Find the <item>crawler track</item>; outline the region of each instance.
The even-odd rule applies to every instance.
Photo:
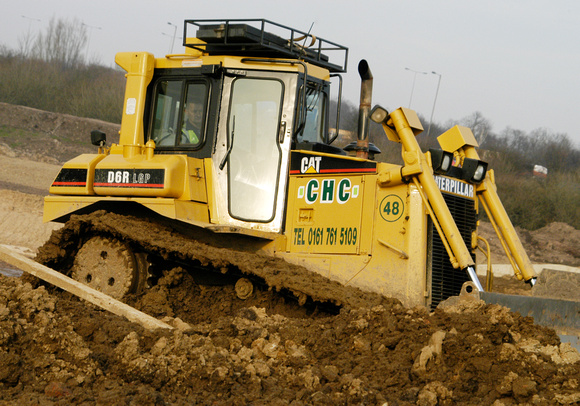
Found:
[[[226,235],[213,236],[214,243],[223,240],[224,244],[209,244],[176,231],[178,227],[153,219],[147,219],[101,211],[97,211],[91,214],[74,216],[59,230],[54,232],[50,239],[39,251],[36,261],[70,275],[75,256],[84,242],[95,236],[117,239],[129,245],[135,253],[145,253],[150,257],[159,258],[170,263],[183,264],[191,273],[198,269],[211,269],[227,275],[234,275],[247,278],[258,284],[285,295],[294,296],[301,304],[333,307],[337,311],[342,307],[367,307],[390,300],[375,294],[364,292],[357,288],[347,287],[309,271],[303,267],[290,264],[282,259],[269,256],[256,252],[255,248],[237,249],[217,245],[236,245],[225,240],[233,237]]]

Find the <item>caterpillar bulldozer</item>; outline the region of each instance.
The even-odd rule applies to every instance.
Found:
[[[157,58],[146,52],[118,52],[115,62],[126,71],[126,86],[119,142],[107,146],[105,134],[94,130],[90,137],[99,152],[81,155],[66,163],[50,187],[50,195],[45,198],[44,220],[76,225],[59,234],[61,251],[51,264],[73,278],[118,299],[153,285],[165,261],[177,261],[198,277],[211,268],[217,276],[231,276],[239,298],[250,296],[258,281],[289,291],[302,303],[324,296],[308,278],[321,278],[399,299],[406,306],[422,305],[433,308],[447,298],[458,295],[466,282],[476,293],[491,289],[491,277],[481,283],[475,271],[475,254],[484,241],[477,232],[479,214],[485,212],[498,234],[518,279],[533,285],[536,279],[534,269],[497,194],[493,172],[477,153],[478,144],[470,129],[456,125],[437,138],[441,148],[423,152],[415,137],[424,129],[415,111],[402,107],[390,112],[379,106],[372,107],[372,74],[367,61],[360,61],[361,91],[357,140],[342,148],[334,144],[338,136],[342,74],[346,72],[348,55],[346,47],[296,29],[262,19],[256,20],[185,20],[183,36],[184,52]],[[403,165],[379,162],[374,157],[381,153],[368,139],[370,120],[382,125],[386,137],[401,147]],[[263,267],[244,265],[251,256],[287,264],[276,282],[264,274]],[[330,88],[338,81],[338,113],[330,110]],[[172,232],[157,235],[154,227],[163,222]],[[300,282],[290,276],[299,269],[307,279]],[[197,244],[185,251],[184,240]],[[336,131],[329,130],[336,118]]]

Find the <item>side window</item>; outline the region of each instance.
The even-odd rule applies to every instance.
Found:
[[[327,103],[326,94],[317,88],[308,87],[306,93],[306,120],[303,132],[298,135],[298,142],[302,142],[307,141],[312,143],[316,142],[321,143],[325,142],[324,129]]]
[[[158,147],[175,147],[180,146],[188,148],[194,148],[199,146],[203,143],[205,134],[205,120],[207,108],[208,86],[206,82],[188,82],[181,80],[162,80],[157,83],[155,93],[155,102],[151,137]]]
[[[152,134],[151,137],[155,142],[157,146],[174,146],[176,142],[176,133],[179,117],[179,110],[181,103],[181,97],[183,84],[182,81],[172,81],[165,80],[158,82],[156,87]]]

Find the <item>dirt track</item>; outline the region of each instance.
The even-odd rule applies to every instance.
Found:
[[[149,332],[65,294],[15,278],[0,276],[0,404],[106,404],[159,405],[163,404],[268,405],[335,405],[339,404],[402,405],[501,405],[532,404],[536,405],[573,404],[580,402],[580,354],[566,345],[561,345],[554,333],[502,308],[477,302],[460,304],[430,313],[423,308],[405,309],[393,299],[361,306],[346,306],[335,316],[313,309],[304,309],[271,291],[259,291],[246,301],[237,300],[232,288],[198,286],[189,275],[177,267],[144,295],[131,299],[135,306],[178,327],[172,332]],[[24,246],[36,250],[57,226],[40,224],[42,198],[29,192],[46,188],[58,166],[20,159],[15,151],[0,156],[0,211],[0,243]],[[550,261],[577,266],[579,232],[564,225],[554,225],[523,238],[528,247],[551,241]],[[542,262],[542,249],[535,251],[535,261]],[[558,238],[563,232],[568,238]]]

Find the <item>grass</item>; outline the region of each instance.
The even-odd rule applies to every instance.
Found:
[[[535,230],[543,227],[552,222],[564,222],[580,230],[580,169],[573,173],[552,173],[545,179],[522,175],[510,174],[498,174],[497,179],[498,193],[513,224],[529,230]]]

